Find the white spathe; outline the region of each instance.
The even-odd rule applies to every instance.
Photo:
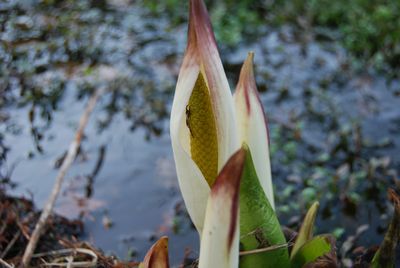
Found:
[[[199,268],[208,268],[212,267],[225,268],[237,268],[239,263],[239,199],[240,183],[242,175],[246,153],[242,148],[231,157],[220,173],[215,183],[212,188],[211,193],[208,199],[206,212],[204,229],[201,240],[199,263]]]
[[[191,156],[190,143],[190,133],[186,123],[186,108],[200,71],[205,80],[209,90],[217,131],[218,153],[218,173],[222,168],[229,158],[239,147],[237,136],[233,100],[229,86],[219,55],[211,25],[204,3],[200,0],[190,0],[190,8],[188,38],[188,43],[178,79],[171,112],[170,129],[170,134],[179,184],[187,210],[196,228],[201,235],[203,229],[206,206],[210,189],[203,175]]]
[[[269,149],[269,136],[267,123],[263,107],[260,101],[254,77],[253,63],[254,53],[250,52],[242,67],[239,80],[234,95],[236,116],[240,141],[247,144],[251,153],[255,169],[262,187],[273,209],[275,209],[270,160]]]

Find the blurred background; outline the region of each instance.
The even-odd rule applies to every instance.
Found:
[[[9,194],[27,197],[40,209],[47,199],[88,97],[98,88],[107,88],[90,120],[78,156],[69,172],[55,211],[70,219],[81,219],[85,225],[81,237],[108,254],[115,254],[122,259],[140,260],[155,239],[165,234],[170,237],[170,256],[173,264],[179,264],[186,253],[195,258],[198,254],[198,239],[188,217],[178,188],[169,136],[168,119],[176,81],[186,44],[188,1],[170,0],[161,1],[105,0],[1,0],[0,8],[0,188]],[[241,65],[250,49],[255,52],[256,78],[262,101],[269,120],[273,176],[278,214],[282,224],[296,229],[309,206],[315,199],[321,202],[316,233],[333,232],[337,239],[338,253],[344,265],[348,267],[360,246],[368,247],[380,243],[392,214],[392,208],[386,197],[388,186],[399,190],[400,154],[400,2],[379,0],[311,0],[305,1],[266,0],[218,1],[205,1],[209,9],[224,66],[232,89],[237,81]]]

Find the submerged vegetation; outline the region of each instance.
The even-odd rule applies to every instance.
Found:
[[[358,60],[356,66],[360,67],[367,64],[396,77],[400,68],[400,5],[399,1],[391,1],[379,0],[375,1],[361,0],[350,1],[344,0],[335,1],[321,0],[293,1],[279,0],[275,1],[249,0],[238,1],[205,1],[210,9],[210,13],[217,37],[223,47],[235,47],[238,43],[247,42],[252,39],[256,39],[261,33],[265,32],[266,25],[278,27],[288,25],[295,26],[307,38],[311,37],[320,40],[338,41],[346,48],[354,58]],[[187,5],[178,4],[179,0],[171,0],[160,2],[151,0],[143,2],[152,12],[161,16],[166,13],[171,17],[173,22],[180,23],[185,20]]]

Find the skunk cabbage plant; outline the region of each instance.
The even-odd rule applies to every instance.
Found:
[[[264,111],[257,91],[253,67],[254,54],[250,52],[243,65],[234,96],[232,96],[218,51],[207,10],[202,0],[190,0],[188,38],[186,50],[178,79],[171,112],[170,133],[179,184],[187,210],[200,236],[200,250],[199,267],[238,268],[301,267],[314,261],[325,255],[333,256],[334,245],[330,236],[323,235],[313,238],[312,233],[317,204],[310,209],[295,245],[293,254],[289,258],[289,247],[276,215],[270,166],[268,129]]]
[[[234,94],[235,110],[239,135],[241,142],[247,144],[251,153],[257,175],[258,175],[259,181],[269,201],[270,205],[274,208],[274,204],[273,187],[271,177],[271,170],[269,152],[269,142],[268,127],[263,107],[260,101],[254,77],[253,64],[254,53],[250,52],[241,70],[239,81]]]
[[[263,110],[256,91],[252,68],[252,53],[246,62],[241,80],[238,85],[234,100],[221,62],[208,14],[203,1],[199,0],[191,0],[190,4],[188,36],[188,43],[179,75],[171,112],[170,133],[179,184],[188,212],[201,237],[203,227],[207,201],[210,191],[219,173],[233,153],[239,149],[242,143],[247,143],[253,156],[254,165],[262,187],[273,209],[274,207],[268,145],[268,134]]]
[[[210,190],[218,174],[229,158],[239,147],[236,130],[233,101],[228,82],[220,58],[209,18],[203,2],[198,0],[191,0],[190,7],[188,38],[188,43],[179,75],[171,112],[170,127],[170,133],[179,184],[187,210],[197,230],[201,235],[203,227],[207,201]]]
[[[268,141],[268,132],[265,117],[256,87],[253,68],[253,53],[250,52],[241,70],[238,84],[234,95],[235,101],[236,115],[238,119],[238,128],[246,155],[244,169],[240,189],[240,239],[241,249],[246,252],[262,249],[272,245],[283,245],[287,243],[273,208],[273,196],[270,169]],[[240,258],[240,266],[245,268],[258,267],[289,267],[289,257],[287,248],[283,247],[272,251],[260,252],[256,254],[246,254]]]
[[[250,53],[242,69],[238,85],[234,97],[232,96],[220,58],[209,18],[203,0],[190,0],[188,43],[178,79],[171,113],[170,132],[178,179],[183,198],[189,214],[201,237],[200,267],[237,267],[239,253],[236,241],[240,234],[240,244],[246,252],[272,245],[285,244],[285,239],[274,211],[274,205],[269,154],[269,139],[265,116],[257,91],[253,71],[253,53]],[[273,259],[269,267],[279,264],[290,263],[286,247],[276,251],[258,254],[249,254],[239,260],[242,267],[252,267]],[[234,196],[222,194],[227,189],[232,189],[231,181],[241,181]],[[236,158],[243,159],[243,173],[231,174],[232,166],[240,162]],[[238,230],[228,235],[225,229],[235,225]],[[221,243],[225,246],[222,253],[217,249]],[[236,204],[237,211],[233,210],[229,204]],[[216,264],[217,256],[222,258]],[[243,218],[238,225],[239,218]]]

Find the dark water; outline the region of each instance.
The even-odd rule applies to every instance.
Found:
[[[123,258],[141,259],[154,240],[166,233],[169,237],[172,263],[179,264],[187,247],[195,258],[198,254],[198,239],[184,211],[178,187],[168,132],[168,117],[174,86],[185,44],[185,26],[172,28],[166,18],[154,19],[139,7],[116,1],[104,8],[94,7],[82,0],[82,6],[67,7],[68,13],[61,7],[46,6],[40,9],[34,1],[26,5],[0,6],[2,19],[8,21],[1,34],[2,80],[2,143],[9,148],[5,161],[1,163],[1,174],[18,185],[10,192],[20,195],[32,196],[38,207],[43,206],[57,173],[56,167],[71,140],[88,95],[96,88],[105,86],[108,90],[97,105],[86,131],[81,151],[69,173],[57,206],[57,212],[70,218],[83,217],[85,224],[85,238],[108,253],[114,253]],[[314,200],[320,200],[321,206],[316,229],[317,233],[332,232],[338,237],[338,251],[348,267],[354,246],[379,244],[393,210],[386,200],[387,187],[398,188],[400,133],[400,83],[366,68],[356,73],[346,52],[333,41],[320,41],[317,35],[287,27],[276,29],[266,29],[259,39],[240,44],[235,51],[223,50],[222,56],[232,87],[237,80],[241,64],[249,50],[254,51],[258,86],[270,123],[272,162],[278,213],[283,224],[296,228],[308,205]],[[56,31],[38,23],[52,19],[51,14],[57,14]],[[365,230],[353,243],[351,239],[362,226]]]
[[[128,122],[123,118],[116,116],[108,130],[99,134],[93,119],[85,132],[87,139],[83,143],[80,154],[69,172],[61,195],[57,203],[56,212],[70,218],[77,218],[83,215],[86,233],[85,238],[108,253],[114,253],[123,258],[128,258],[128,252],[137,251],[141,257],[160,234],[169,234],[171,243],[170,251],[174,261],[182,259],[185,247],[191,246],[197,238],[195,232],[179,235],[172,232],[175,222],[175,206],[181,201],[178,189],[169,137],[165,135],[145,141],[146,133],[140,129],[134,132],[130,132]],[[64,104],[53,114],[55,123],[47,130],[46,139],[40,144],[45,148],[43,153],[27,159],[26,155],[32,144],[27,121],[26,111],[20,110],[11,111],[10,114],[15,122],[21,126],[20,133],[14,136],[7,136],[4,143],[12,145],[7,162],[16,164],[11,180],[19,185],[12,193],[29,196],[32,192],[33,199],[38,207],[42,206],[47,198],[57,172],[53,165],[67,147],[68,142],[73,138],[75,125],[83,108],[82,102],[74,102],[74,97],[65,96]],[[102,145],[105,149],[103,164],[92,185],[91,196],[87,198],[89,179],[98,161]],[[102,111],[96,110],[93,118],[100,115]],[[111,222],[111,227],[107,228],[107,221]]]

